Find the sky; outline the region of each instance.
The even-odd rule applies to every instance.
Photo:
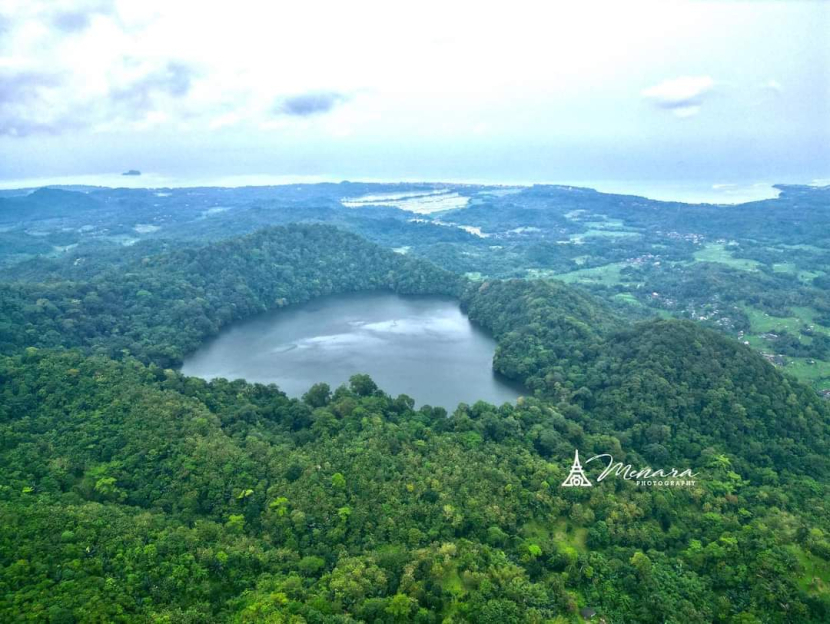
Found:
[[[702,185],[723,193],[780,182],[830,183],[830,2],[659,1],[655,2],[385,2],[179,2],[151,0],[0,0],[0,186],[46,181],[81,182],[104,180],[147,186],[277,180],[434,180],[509,183],[602,181],[614,185]],[[128,181],[120,172],[137,168],[144,174]]]

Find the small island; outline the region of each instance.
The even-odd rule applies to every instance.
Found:
[[[122,173],[123,176],[140,176],[141,174],[140,170],[131,169],[127,171]]]

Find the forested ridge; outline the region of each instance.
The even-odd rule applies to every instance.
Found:
[[[139,256],[113,270],[87,265],[88,279],[68,281],[61,278],[43,283],[29,281],[0,284],[0,351],[8,352],[23,347],[86,346],[94,352],[113,356],[125,351],[143,360],[168,366],[179,365],[183,356],[228,323],[271,309],[297,303],[328,294],[379,289],[411,294],[424,293],[457,294],[460,279],[425,262],[403,256],[331,227],[294,225],[265,229],[253,234],[214,243],[208,246],[190,247],[155,255]]]
[[[748,347],[689,321],[655,320],[628,325],[582,294],[555,282],[511,280],[469,288],[461,299],[471,319],[491,329],[499,340],[493,366],[559,405],[568,415],[592,431],[610,433],[645,452],[650,461],[660,464],[697,455],[705,448],[722,443],[743,460],[746,470],[797,466],[826,478],[830,472],[827,403],[808,387],[784,376]]]
[[[11,621],[304,622],[579,622],[579,608],[593,607],[608,622],[826,622],[830,617],[830,520],[827,453],[830,411],[812,390],[784,375],[744,345],[687,321],[631,323],[591,296],[558,282],[512,280],[475,283],[326,226],[288,226],[235,239],[132,258],[113,270],[90,268],[82,281],[18,282],[0,286],[0,458],[0,619]],[[315,385],[302,399],[289,399],[274,386],[184,377],[170,368],[187,352],[231,321],[321,295],[369,289],[457,295],[472,320],[490,330],[499,342],[493,367],[526,385],[529,394],[515,405],[461,404],[453,414],[386,394],[363,374],[342,388]],[[561,488],[576,447],[584,457],[605,452],[635,466],[693,468],[699,475],[694,487],[650,488],[617,478],[589,488]]]

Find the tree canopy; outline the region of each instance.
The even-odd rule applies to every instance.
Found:
[[[826,622],[830,617],[830,520],[827,455],[830,409],[812,390],[778,370],[745,345],[688,321],[661,320],[633,323],[580,289],[545,280],[490,280],[476,283],[326,226],[279,227],[225,241],[130,255],[115,268],[92,267],[80,278],[14,282],[0,288],[0,618],[6,621],[83,622],[579,622],[586,606],[610,622]],[[514,405],[461,404],[454,411],[415,405],[412,397],[388,395],[363,373],[337,389],[318,383],[301,398],[289,398],[273,385],[185,377],[173,369],[184,354],[228,324],[261,311],[331,293],[373,289],[455,295],[472,320],[489,330],[499,342],[493,368],[525,384],[529,392]],[[583,458],[604,453],[633,466],[692,468],[699,477],[688,487],[645,487],[618,477],[584,488],[562,488],[577,448]],[[595,480],[597,465],[585,467]]]

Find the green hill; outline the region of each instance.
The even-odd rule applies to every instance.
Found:
[[[402,293],[456,293],[460,285],[459,278],[426,262],[399,255],[329,226],[293,226],[268,228],[253,234],[206,245],[137,258],[113,270],[95,272],[89,280],[77,282],[19,283],[0,284],[0,352],[12,352],[23,347],[84,346],[99,354],[118,355],[125,350],[141,359],[167,366],[178,365],[183,355],[230,322],[268,310],[328,294],[367,290],[387,289]]]
[[[610,622],[826,622],[830,616],[830,521],[827,455],[830,415],[826,403],[739,343],[691,323],[659,321],[630,325],[584,292],[557,282],[496,281],[474,284],[326,226],[289,226],[205,246],[149,255],[81,282],[7,284],[0,293],[0,532],[0,619],[55,622],[473,622],[478,623],[579,622],[578,609],[589,605]],[[456,294],[472,320],[489,329],[499,341],[494,367],[526,383],[532,394],[514,405],[462,404],[451,414],[427,406],[416,410],[412,398],[387,396],[365,374],[334,390],[320,383],[298,401],[273,386],[185,377],[167,368],[221,326],[263,310],[330,293],[367,289]],[[596,463],[584,464],[593,488],[563,488],[576,448],[584,460],[602,452],[635,467],[688,468],[698,473],[693,486],[648,487],[615,476],[599,483]]]

